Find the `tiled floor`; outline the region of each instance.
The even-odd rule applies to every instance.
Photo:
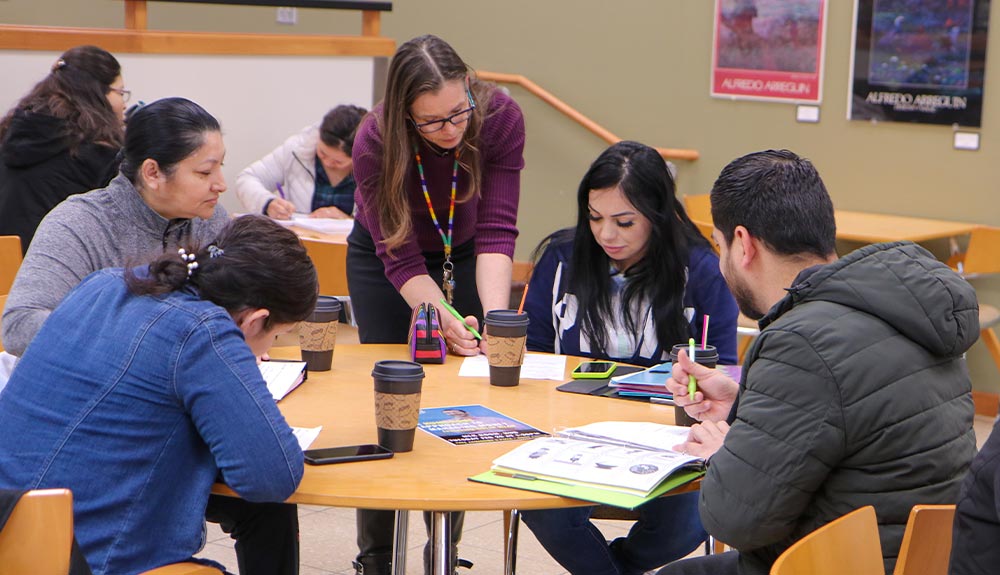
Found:
[[[356,552],[355,539],[355,514],[353,509],[330,508],[315,506],[300,506],[301,575],[352,574],[351,562]],[[460,556],[473,561],[475,565],[469,574],[500,574],[503,570],[503,540],[502,517],[500,512],[469,512],[466,518]],[[539,545],[528,528],[521,526],[518,545],[517,572],[522,575],[556,575],[566,573]],[[231,539],[214,524],[209,524],[209,542],[201,556],[219,561],[231,571],[236,573],[236,562]],[[407,575],[422,575],[421,549],[426,538],[422,517],[417,513],[411,513],[409,521]],[[609,539],[623,535],[630,525],[627,521],[596,521]],[[977,415],[975,425],[978,443],[982,444],[992,429],[993,419]],[[459,570],[460,575],[467,571]]]

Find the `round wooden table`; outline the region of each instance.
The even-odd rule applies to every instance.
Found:
[[[593,504],[548,494],[472,482],[467,478],[488,470],[493,460],[518,445],[514,441],[457,446],[417,429],[413,452],[399,453],[390,459],[319,466],[306,465],[304,477],[289,502],[353,508],[433,511],[432,533],[434,574],[450,575],[451,557],[449,511],[541,509]],[[480,404],[546,432],[561,428],[608,420],[674,423],[672,406],[560,392],[555,388],[568,379],[580,359],[569,357],[563,381],[522,379],[519,387],[491,387],[488,378],[458,377],[463,358],[450,355],[443,365],[426,364],[420,407],[438,407]],[[310,372],[306,381],[278,404],[290,425],[298,427],[324,427],[312,448],[371,443],[377,443],[371,370],[376,361],[386,359],[408,359],[408,347],[401,345],[338,344],[330,372]],[[397,526],[394,572],[403,573],[406,525]],[[271,355],[276,358],[298,358],[298,347],[273,348]],[[226,487],[217,485],[216,492],[233,495]],[[406,514],[397,514],[397,520],[406,521]],[[677,492],[697,489],[694,484]]]

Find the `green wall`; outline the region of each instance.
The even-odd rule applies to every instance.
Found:
[[[400,42],[423,33],[435,33],[450,41],[469,64],[479,69],[525,75],[621,137],[663,147],[694,148],[702,153],[698,162],[678,162],[680,192],[692,194],[707,193],[716,175],[728,161],[745,153],[771,147],[786,147],[814,160],[839,208],[970,221],[1000,226],[1000,203],[996,199],[1000,165],[991,136],[1000,132],[1000,40],[989,43],[985,92],[992,97],[984,104],[981,151],[953,151],[950,127],[846,121],[853,1],[829,0],[822,120],[817,124],[796,124],[794,105],[715,99],[709,96],[713,5],[710,0],[636,0],[625,2],[598,0],[506,0],[495,2],[444,0],[396,0],[393,12],[382,15],[382,33]],[[511,91],[523,107],[529,131],[520,215],[521,238],[516,257],[525,259],[541,236],[573,220],[575,186],[591,160],[604,148],[604,143],[516,87]],[[300,9],[298,26],[276,25],[274,8],[247,8],[150,2],[150,28],[289,33],[359,33],[360,17],[357,13]],[[0,0],[0,23],[121,27],[123,3],[111,0]],[[1000,373],[978,343],[969,357],[977,389],[1000,391]],[[982,301],[1000,306],[1000,279],[976,281]]]

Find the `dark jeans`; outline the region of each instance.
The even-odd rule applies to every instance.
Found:
[[[701,524],[698,512],[698,492],[655,499],[637,508],[640,516],[625,538],[619,538],[608,544],[600,530],[589,520],[593,507],[568,508],[521,512],[522,519],[550,555],[572,575],[638,575],[685,556],[705,540],[707,536]]]
[[[357,544],[360,550],[356,560],[364,569],[364,575],[390,575],[392,571],[391,565],[395,511],[358,509],[356,514],[357,528]],[[452,549],[453,557],[457,552],[457,545],[460,540],[464,521],[464,512],[451,512],[452,530]],[[430,541],[424,547],[424,573],[431,573],[430,562]],[[431,514],[424,511],[424,522],[430,532]]]
[[[406,343],[411,316],[411,308],[385,276],[385,266],[375,253],[375,245],[369,232],[356,222],[348,240],[348,248],[346,262],[348,285],[354,317],[357,324],[360,343]],[[465,316],[474,315],[482,323],[483,313],[476,285],[476,265],[474,240],[454,247],[453,254],[455,289],[453,306]],[[429,275],[437,285],[441,284],[442,274],[443,252],[424,252],[424,257]]]
[[[658,571],[657,575],[737,575],[739,553],[734,551],[713,555],[693,558],[673,563]]]
[[[205,517],[208,521],[219,524],[234,540],[240,575],[297,575],[299,571],[299,525],[296,505],[280,503],[254,503],[233,497],[210,495]]]

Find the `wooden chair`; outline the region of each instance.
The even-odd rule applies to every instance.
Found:
[[[349,294],[347,283],[346,262],[347,245],[343,243],[337,243],[306,238],[301,238],[302,243],[313,261],[317,271],[319,281],[320,293],[324,295],[339,296],[345,296]]]
[[[692,220],[705,223],[710,225],[713,222],[711,214],[710,194],[702,194],[698,195],[683,195],[683,201],[686,213]]]
[[[0,575],[21,575],[29,572],[35,575],[66,575],[69,570],[73,538],[73,521],[72,494],[69,489],[40,489],[28,491],[21,497],[0,534]],[[222,575],[219,570],[193,562],[185,562],[170,565],[144,572],[143,575]]]
[[[955,505],[915,505],[911,511],[908,520],[898,558],[893,575],[947,575],[952,545],[952,530],[955,511]]]
[[[0,294],[5,294],[9,293],[13,282],[22,260],[22,254],[20,238],[17,236],[0,236]]]
[[[966,252],[958,254],[949,260],[950,265],[967,279],[973,279],[986,275],[1000,274],[1000,228],[982,227],[974,230],[971,234]],[[997,307],[980,302],[979,320],[981,333],[979,337],[988,350],[996,366],[1000,370],[1000,340],[993,328],[1000,323],[1000,311]]]
[[[18,575],[26,573],[37,575],[66,575],[69,569],[73,535],[72,493],[67,489],[30,490],[21,497],[0,534],[0,575]]]
[[[142,575],[222,575],[222,572],[217,569],[208,566],[193,562],[182,562],[168,565],[144,572]]]
[[[2,334],[2,312],[4,308],[6,303],[7,295],[0,295],[0,334]],[[0,336],[0,352],[4,351],[2,340],[2,336]]]
[[[783,552],[771,567],[770,575],[884,575],[884,569],[876,516],[874,507],[866,506],[841,517],[805,536]]]

